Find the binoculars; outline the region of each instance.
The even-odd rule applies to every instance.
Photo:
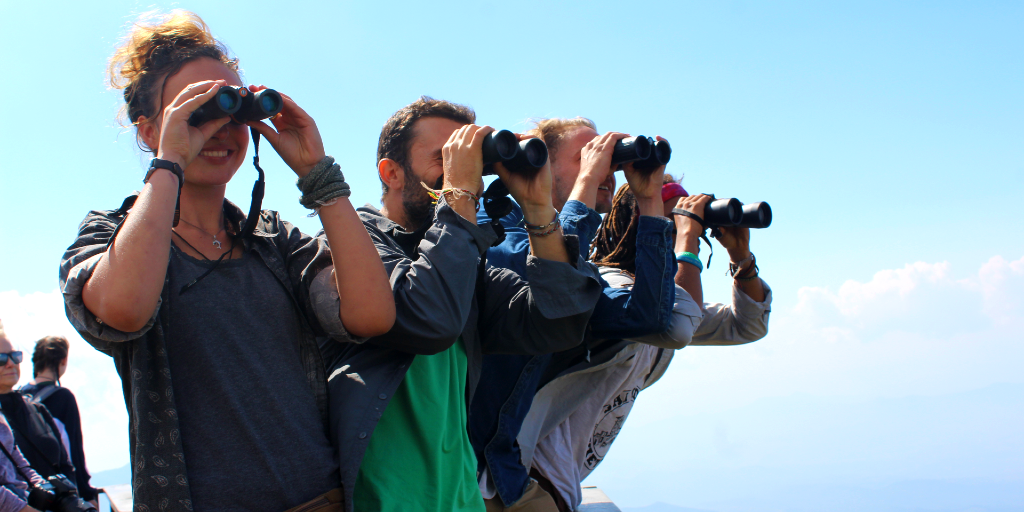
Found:
[[[256,121],[272,117],[281,111],[283,107],[283,101],[279,93],[271,89],[267,89],[254,93],[244,87],[228,86],[222,86],[217,92],[214,97],[195,110],[188,119],[189,126],[199,126],[209,121],[230,116],[235,123],[242,124],[252,121]]]
[[[488,133],[484,138],[482,144],[483,161],[484,165],[483,175],[490,175],[495,174],[493,164],[501,162],[511,173],[527,173],[541,168],[548,160],[548,151],[546,145],[541,139],[533,138],[520,141],[514,133],[508,130],[502,130]]]
[[[752,228],[768,228],[772,221],[772,213],[769,204],[765,202],[758,202],[745,205],[735,198],[717,199],[712,195],[712,200],[706,204],[703,217],[706,227],[713,228],[723,226],[729,227],[734,226]]]
[[[668,164],[671,156],[671,147],[667,141],[658,141],[653,138],[640,135],[622,139],[616,142],[612,155],[612,164],[619,165],[632,162],[635,170],[646,172],[654,171],[657,167]]]

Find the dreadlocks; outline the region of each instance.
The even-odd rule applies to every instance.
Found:
[[[611,211],[605,216],[595,238],[591,255],[592,262],[597,265],[621,269],[631,274],[635,274],[636,246],[636,238],[640,215],[635,197],[629,188],[629,184],[624,184],[618,190],[614,198]]]

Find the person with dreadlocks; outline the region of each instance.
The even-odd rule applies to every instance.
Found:
[[[675,215],[675,247],[678,263],[672,325],[664,332],[627,339],[607,339],[592,343],[587,353],[580,349],[559,353],[551,361],[518,437],[524,463],[538,479],[548,483],[560,511],[575,510],[581,502],[580,483],[600,464],[618,435],[640,392],[653,384],[663,376],[676,351],[690,345],[737,345],[757,341],[766,335],[771,299],[770,289],[758,276],[749,251],[749,228],[727,228],[717,237],[732,259],[731,272],[735,283],[732,304],[707,303],[702,305],[700,261],[695,256],[703,229],[697,221],[685,215]],[[627,289],[634,286],[638,266],[636,244],[640,214],[636,198],[627,183],[615,195],[611,211],[604,219],[595,240],[592,261],[600,268],[603,278],[614,287]],[[690,196],[667,175],[662,189],[668,216],[673,207],[701,217],[710,195]]]
[[[134,509],[160,511],[223,510],[279,511],[301,506],[304,511],[341,509],[339,462],[328,436],[327,374],[316,342],[325,336],[347,342],[388,332],[395,320],[395,306],[385,268],[348,197],[350,192],[338,164],[327,155],[316,123],[293,99],[281,93],[282,109],[268,123],[223,117],[194,124],[192,115],[229,86],[253,95],[267,88],[242,83],[238,65],[198,15],[178,10],[157,20],[136,22],[110,62],[111,86],[124,89],[125,108],[141,145],[154,154],[140,193],[131,195],[116,211],[91,211],[60,264],[60,283],[69,320],[90,345],[114,358],[129,415]],[[272,210],[261,210],[263,171],[254,192],[248,216],[224,197],[227,185],[244,162],[251,135],[257,150],[262,135],[297,177],[303,205],[319,216],[324,234],[309,237]]]
[[[529,473],[522,463],[516,438],[549,360],[557,355],[544,354],[531,356],[493,354],[484,357],[484,376],[471,407],[470,432],[479,465],[479,485],[489,510],[527,511],[554,507],[555,503],[545,489],[546,482]],[[636,169],[627,163],[622,170],[637,196],[638,236],[632,239],[637,261],[635,285],[631,288],[615,288],[602,281],[603,289],[588,325],[587,340],[581,348],[585,353],[592,339],[629,338],[663,332],[669,327],[675,289],[672,282],[675,271],[671,249],[671,222],[662,215],[664,209],[661,188],[664,166],[647,173]],[[590,245],[601,222],[600,213],[610,212],[615,170],[620,166],[611,163],[612,152],[617,141],[629,135],[617,132],[598,134],[593,122],[586,118],[556,119],[540,120],[530,134],[542,138],[548,147],[552,178],[551,203],[559,211],[557,220],[563,232],[579,236],[581,256],[589,256]],[[520,205],[513,203],[511,212],[499,219],[506,236],[502,243],[488,250],[487,257],[491,264],[518,272],[525,266],[529,246],[529,230]],[[492,208],[485,208],[488,217]]]

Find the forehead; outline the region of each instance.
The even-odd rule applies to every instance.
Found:
[[[559,151],[565,150],[571,154],[578,154],[586,144],[598,136],[597,131],[592,128],[585,126],[570,128],[563,136],[559,144]]]
[[[190,84],[208,80],[225,80],[228,85],[242,86],[241,80],[235,72],[219,61],[208,57],[202,57],[191,61],[182,66],[180,70],[167,78],[162,95],[163,105],[169,105],[178,94]]]
[[[13,346],[9,340],[5,336],[0,336],[0,353],[4,353],[13,351]]]
[[[438,117],[428,117],[419,119],[414,125],[412,132],[412,143],[410,149],[429,152],[440,151],[453,132],[459,129],[463,124],[457,121]]]

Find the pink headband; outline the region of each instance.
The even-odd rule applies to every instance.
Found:
[[[686,197],[690,196],[685,189],[678,183],[671,182],[663,185],[662,190],[662,196],[663,202],[667,202],[672,199],[681,196]]]

